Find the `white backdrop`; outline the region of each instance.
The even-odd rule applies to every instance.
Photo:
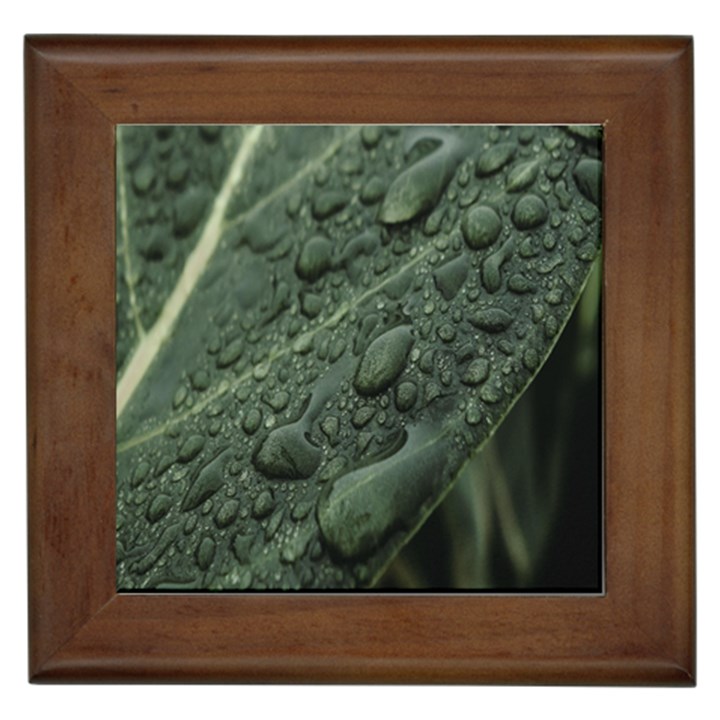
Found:
[[[26,4],[7,3],[4,8],[1,35],[3,112],[0,120],[5,154],[0,173],[0,206],[10,222],[0,226],[0,252],[4,253],[5,280],[1,283],[3,334],[0,373],[3,412],[0,451],[4,466],[0,486],[4,504],[0,519],[0,552],[3,561],[0,685],[4,717],[142,718],[162,716],[173,719],[205,715],[310,718],[340,716],[345,719],[396,714],[426,718],[456,712],[478,717],[627,718],[715,718],[720,709],[720,667],[718,606],[720,473],[716,437],[720,384],[716,376],[720,304],[717,298],[720,258],[720,152],[718,81],[718,26],[710,3],[693,0],[633,4],[627,0],[582,3],[577,0],[523,0],[490,4],[481,0],[425,3],[418,0],[397,8],[386,0],[278,2],[197,2],[155,3],[125,0],[116,3],[38,0]],[[24,256],[22,120],[22,37],[25,33],[220,34],[448,34],[506,35],[511,34],[668,34],[695,35],[697,201],[697,417],[699,588],[699,683],[696,689],[543,688],[153,687],[38,687],[27,684],[24,351]]]

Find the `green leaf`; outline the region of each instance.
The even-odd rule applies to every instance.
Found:
[[[552,127],[369,127],[289,126],[160,128],[135,126],[118,130],[118,207],[117,576],[119,589],[243,589],[348,588],[370,586],[446,495],[463,465],[493,433],[549,355],[578,298],[600,244],[598,141],[593,134]]]

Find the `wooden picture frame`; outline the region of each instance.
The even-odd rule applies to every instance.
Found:
[[[28,374],[29,674],[32,682],[249,682],[658,684],[691,685],[695,682],[693,199],[692,40],[687,38],[113,38],[36,36],[25,41]],[[605,126],[603,340],[605,594],[599,596],[298,594],[117,594],[115,587],[115,343],[115,124],[154,123],[601,123]]]

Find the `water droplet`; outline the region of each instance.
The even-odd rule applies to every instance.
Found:
[[[332,244],[326,237],[320,236],[314,236],[305,243],[298,258],[296,266],[296,272],[300,278],[308,281],[313,282],[320,278],[331,266]]]
[[[294,563],[304,555],[313,535],[312,531],[301,531],[296,534],[289,540],[285,544],[282,549],[280,557],[283,562],[288,563]]]
[[[202,450],[205,444],[205,437],[198,435],[192,435],[185,440],[178,453],[178,459],[180,462],[187,463],[196,457]]]
[[[537,271],[539,274],[546,275],[550,273],[557,267],[563,264],[564,262],[562,255],[558,254],[554,256],[541,262],[537,266]]]
[[[322,297],[314,293],[305,292],[301,296],[301,310],[304,315],[310,319],[313,319],[319,315],[324,306],[324,301]]]
[[[238,561],[242,565],[249,564],[251,559],[251,547],[254,537],[253,535],[237,534],[233,540],[232,545],[233,552]]]
[[[154,523],[158,521],[168,513],[172,505],[172,499],[169,495],[163,494],[158,494],[152,501],[148,507],[146,514],[146,517],[149,522]]]
[[[456,335],[456,331],[452,324],[446,323],[442,323],[437,329],[437,335],[443,342],[447,343],[451,342],[455,339]]]
[[[424,234],[430,237],[438,233],[441,227],[444,214],[444,208],[439,208],[432,212],[426,219],[423,230]]]
[[[594,243],[590,241],[584,244],[577,250],[576,255],[578,259],[588,262],[594,259],[596,252],[596,248]]]
[[[135,467],[131,477],[130,486],[134,489],[140,486],[148,476],[150,472],[150,465],[146,461],[142,461]]]
[[[501,332],[509,327],[513,321],[513,316],[502,308],[493,307],[481,310],[478,310],[468,314],[467,318],[472,325],[480,329],[493,333]]]
[[[173,223],[175,235],[179,237],[184,237],[192,233],[204,215],[208,200],[206,193],[201,188],[192,188],[176,198],[173,209]]]
[[[323,539],[333,554],[345,559],[360,558],[379,547],[395,529],[410,529],[415,523],[423,505],[437,492],[445,470],[447,441],[443,436],[433,435],[428,427],[413,427],[408,429],[405,443],[390,456],[369,466],[351,471],[335,480],[321,496],[318,507],[318,521]]]
[[[546,222],[548,215],[548,210],[546,204],[539,196],[532,194],[526,194],[518,200],[513,210],[512,217],[513,222],[518,229],[523,230],[528,230],[539,226]]]
[[[461,382],[470,386],[476,386],[481,384],[489,377],[489,361],[483,358],[479,358],[474,360],[469,364],[462,377]]]
[[[553,181],[558,180],[565,170],[567,163],[564,161],[555,161],[550,164],[546,170],[546,174],[549,179]]]
[[[545,321],[545,333],[546,337],[550,338],[554,337],[557,333],[559,329],[559,325],[557,319],[553,316],[548,316]]]
[[[247,413],[243,421],[243,428],[248,435],[253,435],[258,429],[262,421],[262,414],[260,410],[256,408],[252,408]]]
[[[261,519],[268,516],[273,510],[275,506],[275,502],[272,493],[266,489],[261,492],[254,501],[252,509],[252,516],[257,519]]]
[[[216,545],[213,539],[209,537],[204,537],[199,544],[197,550],[196,555],[197,563],[201,570],[206,571],[212,563],[216,552]]]
[[[369,178],[362,188],[360,194],[360,199],[363,204],[368,205],[374,204],[383,198],[386,192],[386,186],[385,181],[376,175]]]
[[[322,459],[322,451],[309,442],[304,431],[304,423],[300,421],[292,424],[279,427],[273,430],[260,445],[253,457],[253,462],[256,468],[270,478],[277,479],[298,479],[310,477],[318,467]]]
[[[244,348],[244,342],[242,338],[237,338],[229,343],[219,354],[217,360],[217,366],[220,368],[225,368],[235,363],[242,355]]]
[[[514,143],[505,142],[494,145],[481,154],[477,161],[475,173],[479,177],[486,176],[495,173],[510,161],[514,156],[517,149]]]
[[[554,306],[561,304],[563,297],[563,289],[560,287],[555,287],[550,290],[545,294],[544,298],[547,303]]]
[[[291,513],[291,518],[295,521],[300,521],[304,519],[310,512],[314,508],[314,503],[311,501],[301,501],[295,505]]]
[[[477,402],[471,400],[467,408],[465,415],[465,419],[469,426],[476,426],[481,422],[483,417],[482,412]]]
[[[194,531],[197,525],[198,517],[196,514],[189,514],[184,524],[183,528],[183,532],[187,535],[191,535]]]
[[[351,421],[354,427],[358,429],[363,427],[371,421],[376,412],[376,407],[365,405],[358,408],[353,415]]]
[[[405,381],[398,384],[395,391],[395,405],[399,411],[404,412],[412,408],[416,401],[418,392],[416,384],[411,381]]]
[[[508,281],[508,289],[515,293],[522,294],[534,291],[534,286],[524,275],[517,273],[511,276]]]
[[[207,142],[212,144],[218,140],[220,136],[222,130],[222,126],[212,125],[203,125],[199,127],[199,131],[202,138]]]
[[[500,288],[502,283],[502,279],[500,270],[503,263],[511,257],[514,246],[512,237],[505,242],[501,248],[485,259],[482,266],[482,282],[487,291],[491,293],[497,292]]]
[[[177,158],[171,162],[168,169],[167,180],[168,186],[174,189],[181,189],[184,185],[188,177],[190,168],[187,162],[182,158]]]
[[[430,404],[434,400],[442,395],[442,391],[440,387],[437,383],[433,382],[428,382],[425,388],[425,404]]]
[[[468,210],[464,216],[461,225],[463,236],[468,247],[475,250],[483,249],[493,244],[499,236],[502,228],[502,221],[494,209],[486,205],[477,205]]]
[[[338,264],[345,269],[352,282],[357,282],[367,267],[367,257],[372,257],[377,251],[381,244],[380,235],[376,232],[371,230],[362,233],[350,239],[344,247],[339,259]]]
[[[159,477],[175,462],[175,458],[169,455],[162,455],[159,459],[155,468],[155,476]]]
[[[535,130],[532,126],[527,127],[523,127],[519,130],[518,134],[518,138],[519,142],[525,145],[529,144],[532,140],[534,138]]]
[[[181,504],[181,510],[185,511],[192,510],[201,505],[218,491],[223,486],[223,479],[222,464],[224,460],[225,451],[223,451],[202,469],[194,482],[189,488]]]
[[[218,528],[222,529],[227,527],[233,523],[237,517],[240,505],[239,500],[231,499],[224,502],[219,509],[215,517],[215,522]]]
[[[457,138],[445,133],[435,133],[427,137],[428,133],[423,130],[424,136],[418,138],[418,142],[429,139],[439,143],[432,152],[408,168],[397,177],[390,186],[378,214],[378,218],[382,223],[393,224],[408,221],[433,208],[453,174],[461,159],[461,144]]]
[[[506,192],[519,192],[527,189],[534,183],[538,175],[539,165],[538,161],[527,161],[516,166],[509,172],[506,184]]]
[[[345,192],[338,190],[328,190],[321,193],[313,200],[312,209],[313,215],[316,220],[324,220],[343,209],[348,203],[350,198]]]
[[[274,411],[279,412],[285,409],[289,403],[290,397],[289,393],[286,391],[278,391],[271,396],[268,401],[268,402]]]
[[[528,370],[533,371],[536,369],[539,363],[539,357],[537,352],[535,348],[529,347],[524,351],[523,356],[523,363]]]
[[[377,338],[369,345],[360,362],[354,381],[354,385],[359,394],[367,396],[377,394],[388,388],[404,369],[408,355],[414,342],[410,329],[406,326],[398,326],[386,332]]]
[[[361,131],[361,139],[364,146],[368,149],[376,148],[382,136],[382,131],[380,127],[376,126],[364,126]]]
[[[554,190],[555,195],[558,199],[561,210],[566,211],[571,207],[573,199],[572,195],[568,190],[567,185],[564,179],[560,179],[555,183]]]
[[[173,397],[173,408],[177,409],[184,403],[188,395],[188,389],[186,385],[182,384],[177,389]]]
[[[131,569],[135,572],[142,574],[147,573],[160,559],[167,549],[175,540],[180,530],[180,523],[176,523],[165,528],[157,542],[151,550],[133,565]]]
[[[141,164],[134,172],[132,178],[133,187],[139,195],[143,195],[149,191],[154,185],[156,176],[153,163],[146,161]]]
[[[337,417],[333,415],[329,415],[322,420],[320,424],[321,429],[327,438],[331,446],[337,445],[339,438],[338,434],[340,425]]]
[[[421,371],[427,374],[431,374],[433,372],[434,364],[434,351],[429,349],[424,352],[420,358],[419,365]]]
[[[344,337],[340,336],[334,338],[330,345],[329,350],[328,359],[331,364],[335,362],[344,354],[346,347],[346,341]]]
[[[270,369],[270,361],[263,361],[253,367],[253,378],[258,381],[263,381],[268,376]]]
[[[502,399],[503,395],[502,387],[496,382],[488,382],[480,389],[480,397],[486,404],[494,404],[498,402]]]
[[[265,540],[268,541],[272,539],[277,532],[282,522],[284,514],[284,508],[279,508],[270,519],[265,530]]]
[[[193,386],[196,390],[200,391],[204,391],[209,387],[210,383],[210,375],[206,370],[202,369],[197,371],[192,375],[191,380]]]

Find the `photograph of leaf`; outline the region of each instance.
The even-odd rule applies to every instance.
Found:
[[[124,126],[117,127],[116,337],[117,383],[116,534],[117,586],[119,591],[314,591],[357,590],[598,592],[602,591],[602,500],[600,446],[600,339],[602,135],[601,126]]]

